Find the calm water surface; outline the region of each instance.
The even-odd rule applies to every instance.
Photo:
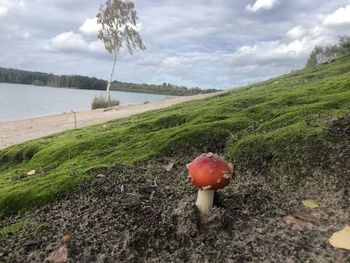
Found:
[[[6,121],[23,119],[58,114],[72,110],[77,111],[91,110],[91,103],[94,97],[105,93],[103,91],[60,88],[45,87],[29,85],[14,84],[0,83],[0,121]],[[163,95],[160,95],[113,91],[111,91],[111,97],[120,101],[121,105],[134,104],[142,104],[146,101],[152,102],[167,98]]]

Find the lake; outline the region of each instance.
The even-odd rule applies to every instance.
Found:
[[[57,88],[42,86],[0,83],[0,121],[9,121],[58,114],[72,110],[75,111],[85,111],[91,109],[91,104],[95,96],[105,95],[105,91],[62,88]],[[152,102],[158,101],[167,97],[168,96],[162,95],[127,92],[111,91],[111,97],[120,101],[121,105],[136,104],[143,104],[145,101]]]

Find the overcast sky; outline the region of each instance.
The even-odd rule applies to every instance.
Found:
[[[115,79],[128,82],[145,83],[161,83],[166,82],[193,87],[198,86],[202,88],[225,88],[238,86],[276,76],[304,66],[308,55],[315,45],[333,43],[342,35],[350,35],[350,0],[187,0],[134,0],[139,17],[140,33],[148,50],[130,55],[126,51],[121,52],[117,65]],[[97,26],[94,18],[104,0],[0,0],[0,66],[32,70],[57,74],[77,74],[107,79],[111,69],[113,57],[106,52],[96,36]]]

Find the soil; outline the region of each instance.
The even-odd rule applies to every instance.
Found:
[[[118,166],[92,174],[91,180],[85,182],[73,192],[52,203],[35,210],[3,220],[0,224],[0,228],[25,220],[31,222],[0,238],[0,262],[43,262],[54,251],[63,246],[59,240],[68,235],[72,238],[68,247],[68,262],[285,262],[289,263],[298,262],[350,262],[350,251],[332,247],[328,240],[332,234],[350,223],[350,169],[349,118],[332,125],[329,132],[343,139],[334,145],[334,154],[327,167],[316,171],[310,176],[296,184],[292,184],[282,176],[278,184],[269,182],[266,177],[255,174],[237,174],[229,186],[216,192],[214,206],[204,225],[200,223],[197,209],[194,204],[196,196],[196,190],[188,184],[185,164],[195,156],[173,158],[167,157],[132,166]],[[286,223],[285,216],[296,215],[296,210],[308,223],[297,227]],[[312,210],[312,214],[306,215],[301,203],[305,199],[315,199],[321,206]],[[168,173],[164,166],[170,167],[173,161],[174,165]]]

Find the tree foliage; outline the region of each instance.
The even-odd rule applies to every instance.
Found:
[[[342,56],[350,55],[350,36],[343,36],[339,38],[339,44],[338,44],[340,47],[339,54]]]
[[[139,49],[144,50],[146,49],[142,41],[142,39],[138,31],[137,25],[138,17],[135,8],[134,3],[129,1],[113,0],[107,0],[104,6],[101,6],[98,14],[97,15],[97,22],[101,27],[98,33],[98,38],[104,43],[106,50],[110,53],[117,53],[124,43],[131,54],[133,54],[133,51]]]
[[[348,36],[340,36],[337,44],[332,44],[322,47],[324,46],[315,46],[315,47],[312,51],[309,56],[305,67],[310,67],[318,65],[324,63],[329,62],[341,57],[345,56],[350,55],[350,37]]]

